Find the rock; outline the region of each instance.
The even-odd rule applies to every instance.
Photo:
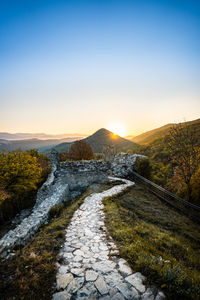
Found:
[[[106,295],[107,296],[103,296],[98,299],[100,300],[111,300],[110,296]]]
[[[125,300],[125,299],[122,295],[122,294],[118,292],[119,293],[117,293],[110,299],[113,300]]]
[[[66,273],[68,274],[58,274],[57,277],[57,287],[58,291],[60,289],[65,289],[68,285],[73,279],[73,275],[70,273]]]
[[[111,298],[116,294],[118,293],[118,289],[114,287],[112,287],[111,289],[110,287],[109,294]]]
[[[78,249],[79,250],[74,251],[73,254],[73,255],[80,256],[84,256],[84,252]]]
[[[78,276],[84,276],[84,269],[82,268],[73,268],[70,270],[73,275]]]
[[[99,276],[97,280],[94,282],[96,283],[94,283],[97,289],[100,293],[102,295],[104,295],[108,293],[108,289],[107,285],[104,280],[102,276]]]
[[[86,277],[86,281],[95,281],[97,279],[98,273],[92,270],[87,270],[86,272],[85,279]]]
[[[165,294],[164,296],[163,292],[159,291],[155,299],[156,300],[161,300],[166,299]]]
[[[81,297],[85,297],[85,299],[88,299],[90,295],[97,295],[97,291],[96,288],[95,288],[93,283],[87,282],[77,293],[77,298],[79,299]],[[96,298],[97,300],[97,297]]]
[[[137,290],[133,288],[129,288],[127,284],[123,283],[122,283],[118,285],[117,286],[118,290],[119,290],[124,297],[124,298],[129,300],[130,299],[136,299],[138,298],[139,300],[139,295],[137,291],[135,291]]]
[[[125,278],[126,281],[128,282],[135,288],[140,292],[143,293],[145,292],[145,287],[142,282],[142,281],[146,279],[141,273],[137,272],[137,273],[131,275]]]
[[[65,291],[61,291],[63,292],[60,292],[53,294],[53,300],[70,300],[71,299],[71,295]]]
[[[62,274],[66,274],[68,272],[69,268],[68,266],[63,265],[59,267],[59,273]]]
[[[67,292],[71,294],[73,294],[77,292],[81,287],[83,283],[83,282],[78,281],[75,277],[69,284],[67,288]]]
[[[103,262],[98,262],[94,264],[93,265],[93,269],[99,271],[104,272],[102,273],[107,273],[111,271],[112,271],[115,266],[115,263],[111,261],[107,261]]]
[[[155,296],[152,289],[148,288],[147,289],[146,291],[143,295],[142,293],[141,300],[154,300],[155,298]]]
[[[128,265],[126,261],[123,259],[119,259],[118,266],[119,264],[119,270],[124,277],[128,277],[127,276],[132,274],[132,270],[131,269]]]

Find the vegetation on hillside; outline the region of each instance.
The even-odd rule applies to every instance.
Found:
[[[199,251],[200,235],[199,226],[194,224],[192,221],[161,202],[158,198],[151,194],[139,185],[135,186],[124,192],[119,196],[110,197],[104,200],[106,217],[106,224],[109,231],[119,247],[121,257],[125,258],[131,266],[134,272],[138,271],[147,276],[148,284],[155,284],[168,295],[169,299],[199,299],[200,291],[200,268]]]
[[[136,143],[142,145],[148,145],[153,142],[157,139],[160,139],[164,137],[170,133],[171,127],[178,125],[174,123],[170,123],[172,124],[167,124],[158,128],[148,131],[132,138],[131,140]],[[186,122],[183,122],[183,124],[194,127],[199,127],[200,125],[200,119],[195,120]]]
[[[0,154],[0,223],[7,221],[14,216],[23,209],[31,206],[34,202],[34,197],[35,193],[40,185],[45,181],[48,174],[50,170],[50,161],[47,157],[43,155],[38,153],[38,151],[33,149],[28,151],[14,151],[7,153],[3,150]]]
[[[161,138],[157,139],[145,146],[138,145],[132,152],[146,155],[149,159],[149,163],[151,171],[148,178],[154,182],[164,187],[170,191],[196,204],[200,204],[200,179],[199,181],[200,173],[200,123],[193,123],[189,124],[179,124],[171,128],[167,135]],[[136,167],[135,165],[135,170],[141,174],[141,169],[145,169],[140,164],[139,160]]]

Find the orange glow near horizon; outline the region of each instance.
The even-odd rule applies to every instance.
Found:
[[[125,126],[123,124],[119,123],[111,123],[113,124],[109,124],[107,127],[107,129],[114,133],[116,135],[118,135],[122,137],[126,136],[127,132]]]

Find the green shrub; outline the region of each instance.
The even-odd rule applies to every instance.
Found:
[[[17,214],[22,209],[27,208],[33,205],[35,200],[34,198],[37,190],[45,180],[50,170],[50,162],[48,158],[41,154],[39,154],[37,150],[33,149],[28,151],[14,151],[7,153],[3,150],[0,154],[0,181],[1,185],[0,190],[0,224],[8,220]]]
[[[148,158],[140,158],[138,156],[134,165],[134,171],[141,175],[142,176],[148,179],[152,176],[151,175],[152,167]]]

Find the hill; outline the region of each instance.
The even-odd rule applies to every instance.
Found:
[[[161,138],[162,138],[168,134],[170,130],[170,129],[173,125],[177,125],[174,123],[170,123],[168,124],[155,129],[148,131],[133,138],[130,140],[138,144],[145,145],[152,143],[155,140]],[[200,119],[198,119],[193,121],[183,122],[184,123],[193,126],[200,126]]]
[[[76,138],[56,139],[52,139],[42,140],[35,138],[31,139],[17,140],[12,140],[0,139],[0,150],[1,152],[3,148],[4,149],[8,152],[11,151],[18,149],[28,150],[31,149],[37,149],[41,152],[45,151],[54,146],[64,142],[71,142],[75,140],[76,140]]]
[[[92,148],[94,153],[101,153],[102,151],[104,146],[113,146],[119,151],[124,151],[133,148],[135,145],[135,143],[112,133],[112,132],[106,129],[102,128],[95,132],[95,133],[88,137],[82,140],[89,144]],[[58,145],[54,148],[59,152],[68,151],[72,143],[63,143]]]
[[[35,133],[14,133],[0,132],[0,139],[9,140],[23,140],[28,139],[26,140],[35,139],[45,140],[52,139],[65,139],[70,138],[74,140],[76,139],[80,139],[86,137],[86,135],[81,134],[77,133],[55,134]]]

